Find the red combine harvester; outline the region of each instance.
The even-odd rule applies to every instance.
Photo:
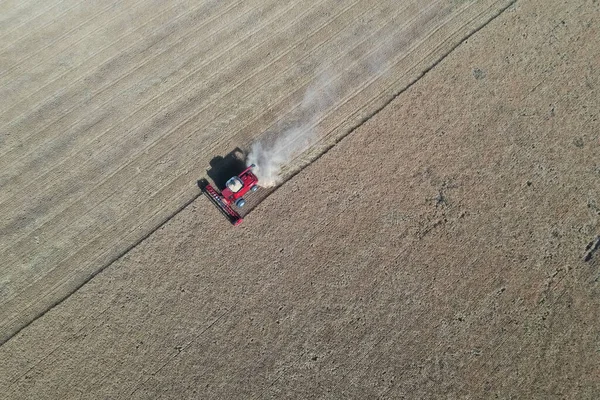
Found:
[[[202,189],[208,196],[227,217],[234,226],[240,225],[243,219],[238,212],[234,210],[233,205],[239,208],[243,207],[246,203],[243,196],[250,191],[253,192],[258,189],[258,179],[252,170],[256,166],[252,164],[238,175],[231,178],[225,183],[225,188],[220,192],[207,182]]]

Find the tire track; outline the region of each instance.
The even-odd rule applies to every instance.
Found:
[[[15,123],[18,119],[23,119],[26,115],[31,113],[36,110],[41,106],[56,96],[56,91],[47,97],[30,107],[30,110],[15,117],[8,117],[13,110],[17,110],[27,103],[31,103],[31,98],[37,94],[44,91],[58,80],[65,77],[75,70],[107,49],[113,46],[125,38],[149,25],[169,11],[178,7],[176,3],[170,7],[155,15],[155,17],[148,20],[144,23],[118,37],[115,41],[103,47],[99,50],[93,53],[77,65],[69,68],[59,75],[53,78],[48,82],[36,90],[20,100],[10,108],[4,111],[0,116],[0,120],[9,121],[0,130],[4,130]],[[76,83],[82,80],[82,75],[80,77],[70,81],[68,87],[61,87],[65,91]],[[141,37],[140,39],[132,43],[128,48],[121,50],[121,53],[125,52],[145,38]],[[105,63],[100,63],[97,69]],[[88,71],[87,76],[94,71]],[[0,86],[1,89],[9,84]],[[63,49],[59,54],[65,53]],[[118,52],[115,56],[120,55]],[[107,62],[113,58],[110,58]]]
[[[49,12],[63,3],[64,3],[64,0],[56,2],[50,7],[35,15],[29,19],[16,26],[12,29],[6,32],[0,36],[0,42],[11,42],[6,38],[14,32],[22,28],[27,25],[31,25],[35,20]],[[80,5],[83,1],[80,1],[71,7],[64,11],[63,14]],[[40,9],[38,2],[32,0],[32,2],[36,9]],[[42,29],[51,23],[51,21],[43,25],[37,29]],[[27,36],[23,36],[14,40],[13,42],[20,41]],[[11,46],[10,45],[0,50],[0,53]],[[14,16],[10,16],[5,19],[10,20],[14,18]],[[32,32],[30,32],[25,35],[28,35]]]
[[[25,58],[21,59],[11,66],[6,68],[3,72],[0,72],[0,80],[11,73],[21,64],[26,61],[40,52],[57,43],[70,35],[71,33],[76,31],[83,26],[107,12],[111,8],[114,6],[112,4],[101,10],[98,14],[93,15],[88,19],[66,32],[62,35],[55,39],[51,41],[43,47],[33,52],[28,54]],[[9,48],[14,48],[18,46],[16,41],[14,45],[4,50],[5,53]],[[51,20],[51,23],[57,22],[58,18]],[[28,36],[33,33],[38,31],[31,30]],[[65,15],[70,9],[61,15]],[[145,0],[139,0],[140,2]],[[83,2],[78,4],[83,4]],[[19,42],[23,40],[19,40]]]
[[[16,149],[9,147],[8,151],[0,154],[0,162],[4,163],[13,162],[34,153],[35,149],[24,156],[22,155],[15,160],[5,160],[5,158],[10,152],[14,152],[23,147],[30,147],[36,144],[25,144],[23,142],[29,139],[40,139],[40,134],[49,128],[54,124],[76,109],[81,104],[76,104],[60,113],[58,118],[57,118],[42,128],[27,136],[20,138],[21,142],[19,147]],[[141,38],[140,40],[136,40],[132,45],[107,60],[100,65],[90,74],[80,76],[77,80],[65,88],[57,94],[63,95],[67,93],[69,88],[74,88],[74,84],[83,81],[94,73],[105,68],[119,56],[126,53],[145,38]],[[168,48],[147,60],[144,64],[135,67],[108,84],[98,89],[90,98],[95,96],[117,83],[123,78],[136,71],[155,58],[163,54],[172,48]],[[34,106],[35,110],[57,97],[58,97],[56,92]],[[32,113],[30,111],[26,111],[8,124],[0,130],[5,130],[17,120],[23,120],[27,115]],[[199,10],[202,7],[198,7],[176,17],[173,21],[174,24],[181,19]],[[201,24],[195,31],[189,32],[176,41],[175,45],[179,44],[189,34],[195,33],[206,25]],[[234,7],[224,10],[223,14],[215,16],[204,23],[207,24],[219,18]],[[154,42],[149,46],[151,47],[158,42]],[[165,37],[171,36],[168,33]],[[92,110],[97,112],[98,109]],[[76,123],[80,122],[81,120],[76,121]],[[236,5],[241,3],[234,3]]]
[[[43,175],[39,175],[28,178],[29,179],[33,178],[32,184],[38,181],[42,181],[52,172],[70,159],[65,157],[63,160],[46,171]],[[36,153],[36,149],[34,149],[30,152],[21,156],[16,160],[4,159],[0,160],[1,164],[12,165],[19,161],[26,160]],[[100,135],[93,137],[80,145],[81,149],[77,149],[75,155],[83,153],[85,150],[85,146],[98,140],[111,129],[108,129]],[[151,102],[158,99],[167,92],[173,89],[171,86],[170,88],[152,97],[144,106],[148,105]],[[118,122],[122,122],[130,118],[136,113],[142,110],[145,107],[140,107],[130,114],[123,118]],[[111,99],[110,97],[92,112],[100,112],[103,106],[105,106],[110,103]],[[82,122],[85,117],[78,120],[67,128],[69,130],[74,130],[77,124]],[[48,125],[34,135],[34,139],[40,137],[44,130],[48,128],[51,125]],[[117,81],[113,81],[99,92],[101,92],[107,88],[114,85],[125,76],[121,76]],[[184,81],[188,78],[189,74],[176,83],[178,84]],[[22,173],[12,178],[13,179],[21,179],[23,175]],[[0,205],[11,199],[7,198],[0,202]],[[75,104],[69,112],[71,112],[77,108]],[[130,72],[132,73],[136,71],[140,68],[136,68]],[[130,89],[138,83],[132,83],[134,84],[127,89]],[[170,49],[166,49],[165,51],[160,53],[161,55]],[[22,192],[26,192],[26,188],[22,188]],[[31,171],[31,168],[27,168],[26,172]],[[10,180],[6,185],[13,184]],[[153,118],[156,114],[154,114],[149,118]],[[184,96],[179,96],[178,99],[182,98]],[[59,120],[65,117],[64,114]],[[52,142],[46,144],[47,147]],[[34,159],[32,163],[37,162]],[[16,197],[16,194],[11,197]],[[94,96],[98,94],[97,92]]]

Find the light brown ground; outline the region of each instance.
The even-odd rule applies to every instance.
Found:
[[[73,291],[197,196],[196,180],[202,176],[212,157],[225,154],[237,146],[246,147],[255,139],[292,121],[308,87],[323,79],[335,81],[335,101],[328,103],[319,119],[320,143],[288,167],[287,174],[292,174],[422,73],[454,45],[506,5],[510,0],[459,1],[443,0],[429,2],[411,1],[322,0],[314,2],[250,1],[113,1],[49,0],[0,3],[0,180],[0,264],[4,266],[0,276],[0,343]]]
[[[600,252],[585,250],[600,232],[600,124],[599,120],[600,6],[593,1],[520,1],[465,42],[391,104],[259,204],[240,229],[230,229],[205,197],[198,199],[149,238],[0,348],[1,375],[7,398],[347,398],[596,398],[600,392],[599,281]]]

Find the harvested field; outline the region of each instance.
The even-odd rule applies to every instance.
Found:
[[[247,148],[254,140],[304,118],[301,105],[307,91],[327,78],[335,92],[313,123],[318,125],[315,143],[301,158],[287,166],[287,177],[300,169],[422,73],[461,40],[510,2],[506,1],[434,1],[423,5],[417,1],[320,1],[307,4],[301,2],[261,1],[141,1],[127,2],[50,1],[40,8],[37,2],[3,2],[0,9],[6,20],[1,26],[0,95],[4,100],[0,112],[0,206],[1,222],[0,263],[6,267],[0,280],[0,338],[2,342],[68,295],[166,221],[175,212],[198,196],[197,182],[215,155],[224,155],[235,147]]]
[[[600,391],[600,250],[600,73],[600,4],[594,1],[436,2],[431,15],[415,2],[318,2],[308,5],[280,2],[132,3],[75,4],[3,3],[0,36],[22,44],[3,51],[4,91],[1,180],[3,292],[0,385],[8,398],[584,398],[595,399]],[[292,122],[309,86],[320,79],[324,59],[336,59],[325,76],[341,75],[335,98],[316,122],[314,144],[283,171],[287,181],[255,207],[241,228],[231,229],[207,199],[198,196],[195,184],[213,157],[249,144]],[[373,43],[393,43],[373,58],[367,50],[350,51],[374,30]],[[89,43],[97,29],[105,29],[106,49]],[[129,31],[126,42],[141,47],[126,51],[116,42]],[[207,60],[228,46],[242,46],[246,51],[228,51]],[[223,23],[222,37],[207,36]],[[142,24],[152,16],[167,22]],[[325,58],[313,50],[322,43]]]

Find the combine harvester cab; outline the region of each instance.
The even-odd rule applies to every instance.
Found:
[[[255,192],[258,188],[258,179],[252,170],[256,166],[252,164],[238,175],[230,178],[226,183],[224,188],[221,193],[216,188],[206,181],[202,183],[202,190],[230,221],[235,226],[241,224],[243,219],[234,207],[241,208],[246,204],[244,197],[248,192]]]

